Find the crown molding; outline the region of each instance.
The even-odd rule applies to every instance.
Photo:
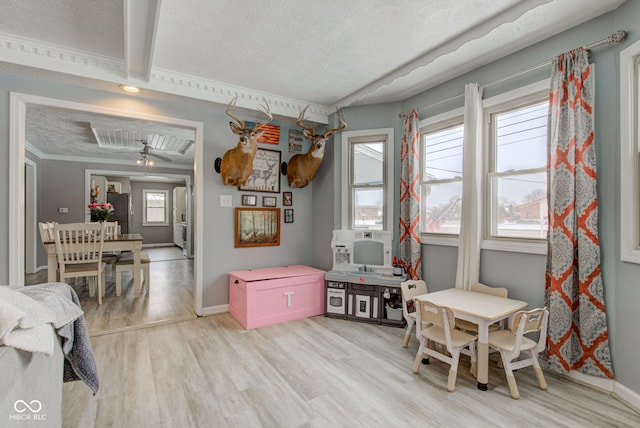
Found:
[[[238,107],[256,111],[263,98],[267,100],[272,114],[295,118],[308,105],[307,120],[327,125],[329,116],[333,110],[327,106],[314,104],[261,91],[167,70],[153,67],[148,82],[125,78],[125,65],[124,60],[71,49],[59,46],[0,32],[0,58],[5,62],[62,73],[69,75],[111,82],[117,85],[124,84],[131,84],[145,89],[219,103],[226,104],[234,97],[238,96],[237,103]]]

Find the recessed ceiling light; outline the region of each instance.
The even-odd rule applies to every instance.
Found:
[[[137,93],[141,92],[141,89],[137,87],[130,85],[120,85],[120,88],[124,91],[130,93]]]

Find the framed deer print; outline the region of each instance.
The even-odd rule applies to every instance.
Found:
[[[280,193],[280,175],[281,153],[280,151],[258,148],[255,156],[253,160],[253,168],[252,173],[244,185],[239,186],[240,190],[263,192]]]
[[[280,246],[280,209],[276,208],[235,208],[235,237],[234,244],[235,248],[244,247],[269,246]]]

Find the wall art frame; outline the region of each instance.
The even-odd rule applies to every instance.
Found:
[[[235,248],[250,247],[275,246],[280,246],[280,209],[276,208],[238,208],[235,208],[235,223],[234,244]]]
[[[238,187],[240,190],[261,192],[280,193],[280,175],[281,153],[280,151],[258,148],[253,161],[253,168],[252,173],[245,184]]]

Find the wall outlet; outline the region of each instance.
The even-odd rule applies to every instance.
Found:
[[[68,208],[59,208],[58,211],[60,213],[66,213],[64,214],[68,213]]]

